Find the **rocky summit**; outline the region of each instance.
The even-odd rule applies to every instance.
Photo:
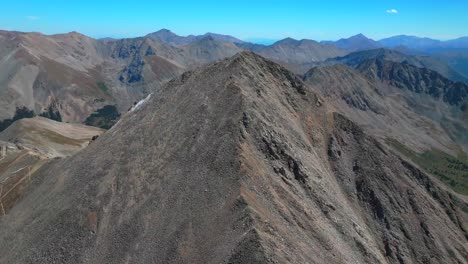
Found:
[[[241,52],[233,57],[187,72],[167,83],[125,114],[116,125],[73,156],[52,161],[34,172],[21,200],[0,221],[0,263],[465,263],[468,258],[467,241],[467,204],[463,197],[454,193],[410,160],[379,140],[348,117],[315,87],[313,81],[306,82],[282,66],[250,52]]]

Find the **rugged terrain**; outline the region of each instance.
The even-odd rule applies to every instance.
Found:
[[[453,69],[444,62],[434,57],[404,54],[393,50],[383,49],[368,50],[380,47],[379,43],[360,35],[334,42],[318,42],[306,39],[298,40],[287,38],[268,46],[244,42],[231,36],[212,33],[201,35],[179,36],[165,29],[143,37],[123,39],[105,39],[97,40],[75,32],[65,34],[51,35],[6,31],[0,31],[0,124],[0,132],[16,120],[37,115],[64,122],[82,123],[108,129],[135,103],[154,91],[160,89],[166,82],[188,70],[229,57],[243,50],[250,50],[274,61],[299,74],[304,74],[313,66],[338,63],[355,67],[368,59],[380,59],[409,64],[434,70],[452,80],[467,82],[468,78]]]
[[[209,35],[183,47],[178,47],[144,38],[99,41],[74,32],[67,34],[49,36],[38,33],[26,33],[2,31],[0,35],[0,66],[2,70],[0,77],[0,122],[10,124],[10,120],[22,118],[23,109],[30,112],[60,121],[75,122],[83,122],[94,112],[105,107],[114,107],[115,114],[125,112],[134,102],[138,101],[167,81],[177,76],[186,70],[233,55],[241,50],[232,43],[219,41]],[[8,126],[1,126],[2,130]]]
[[[468,148],[467,139],[468,124],[466,108],[467,100],[467,87],[464,83],[450,81],[434,71],[423,68],[418,68],[407,63],[400,63],[378,59],[372,59],[363,62],[354,69],[347,66],[338,64],[331,66],[313,68],[304,76],[304,80],[346,116],[363,127],[366,131],[411,159],[426,171],[436,176],[446,184],[461,194],[468,194],[468,159],[466,153]]]
[[[420,68],[426,68],[437,72],[445,77],[454,81],[461,81],[467,83],[468,81],[468,77],[455,70],[446,63],[440,60],[435,57],[418,55],[410,55],[394,50],[383,48],[377,49],[365,50],[354,52],[342,57],[334,58],[328,60],[328,63],[336,63],[345,64],[349,66],[355,67],[367,60],[376,59],[397,62],[404,62]]]
[[[0,131],[9,126],[13,121],[36,114],[59,121],[90,124],[108,128],[114,123],[111,119],[125,113],[133,104],[146,96],[151,92],[160,88],[164,83],[186,71],[233,55],[251,47],[234,37],[211,33],[198,36],[181,37],[167,30],[162,30],[143,37],[124,39],[107,39],[97,40],[75,32],[56,35],[45,35],[38,33],[29,33],[6,31],[0,31],[0,114]],[[270,46],[263,46],[255,51],[279,62],[298,72],[305,72],[312,63],[347,53],[331,45],[322,44],[309,40],[298,41],[287,39]]]
[[[417,150],[421,150],[433,147],[454,153],[458,151],[460,146],[466,150],[468,149],[468,142],[466,138],[467,122],[466,106],[468,102],[468,86],[462,83],[450,81],[434,71],[413,66],[406,63],[399,63],[377,59],[365,61],[358,65],[356,70],[341,64],[331,66],[314,68],[304,75],[304,79],[317,89],[324,96],[330,99],[341,111],[355,121],[367,127],[372,128],[372,133],[386,137],[397,138],[410,145]]]
[[[5,263],[434,263],[465,263],[467,259],[467,203],[416,166],[371,136],[357,124],[346,117],[314,87],[306,83],[286,69],[251,52],[242,52],[234,57],[185,73],[156,91],[146,100],[137,105],[112,128],[83,150],[68,158],[55,161],[35,172],[23,198],[0,221],[0,262]]]

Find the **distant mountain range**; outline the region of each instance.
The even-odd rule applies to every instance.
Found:
[[[353,51],[368,50],[378,48],[388,48],[400,51],[409,55],[420,55],[431,56],[439,59],[450,65],[450,67],[466,77],[468,76],[468,37],[463,37],[451,40],[444,41],[427,38],[423,38],[414,36],[400,35],[387,38],[376,41],[359,34],[346,39],[341,39],[337,41],[326,41],[322,43],[328,43],[349,51]]]
[[[245,42],[232,36],[210,33],[199,35],[179,36],[167,29],[163,29],[139,38],[116,39],[108,38],[97,40],[76,32],[54,35],[45,35],[38,33],[29,33],[0,31],[0,66],[3,70],[0,74],[0,130],[5,128],[15,120],[32,113],[67,122],[80,122],[109,128],[119,115],[153,90],[159,89],[164,83],[186,71],[233,55],[244,50],[248,50],[270,59],[284,66],[298,74],[304,74],[312,67],[324,64],[341,63],[354,66],[367,59],[376,58],[399,62],[406,62],[418,67],[422,67],[434,70],[452,80],[467,82],[468,56],[462,49],[458,53],[448,52],[428,55],[414,54],[409,47],[407,53],[381,48],[390,43],[401,51],[401,44],[409,44],[407,38],[399,37],[392,40],[374,41],[361,34],[334,42],[286,38],[269,45],[264,45]],[[453,46],[463,46],[464,39],[446,42]],[[442,43],[434,40],[429,43]]]
[[[421,51],[432,52],[437,52],[442,50],[451,49],[468,49],[468,37],[463,37],[451,40],[444,41],[427,38],[423,38],[414,36],[403,35],[399,35],[383,39],[378,42],[387,47],[396,47],[403,46],[412,49]]]
[[[112,125],[116,117],[149,93],[160,88],[162,84],[186,71],[233,55],[243,50],[252,50],[301,72],[307,71],[313,64],[330,58],[347,54],[347,52],[332,45],[324,44],[309,40],[298,41],[289,39],[268,46],[246,43],[232,37],[218,34],[209,33],[199,36],[180,37],[167,30],[161,30],[145,37],[122,39],[113,39],[109,38],[97,40],[76,32],[54,35],[5,31],[0,31],[0,117],[0,131],[16,120],[31,114],[41,115],[65,122],[77,122],[97,125],[106,128]]]
[[[244,41],[228,35],[224,35],[213,33],[208,33],[201,35],[197,35],[179,36],[167,29],[162,29],[158,31],[145,36],[156,41],[162,41],[174,45],[185,45],[198,40],[202,39],[206,37],[211,37],[216,40],[227,42],[236,43],[243,43]]]
[[[398,35],[376,40],[367,37],[361,33],[347,38],[342,38],[335,41],[321,41],[322,43],[333,44],[340,48],[353,51],[367,49],[372,49],[382,47],[394,48],[397,47],[406,47],[410,49],[431,51],[432,50],[452,48],[453,49],[468,49],[468,36],[444,41],[425,37],[421,37],[406,35]],[[249,38],[245,40],[242,40],[233,36],[214,33],[209,32],[202,35],[193,35],[181,36],[174,33],[168,29],[160,29],[162,30],[147,34],[146,37],[175,45],[184,45],[207,36],[211,36],[218,40],[235,43],[251,43],[265,45],[269,45],[282,40],[266,38]],[[100,40],[115,40],[115,38],[103,38]]]
[[[347,38],[342,38],[336,41],[320,41],[324,44],[333,44],[339,48],[351,51],[366,50],[384,47],[391,48],[399,48],[403,47],[417,51],[434,52],[439,52],[448,49],[468,49],[468,36],[450,40],[443,41],[429,38],[405,35],[399,35],[386,38],[379,40],[374,40],[365,36],[365,35],[361,33]],[[213,33],[206,33],[202,35],[196,35],[180,36],[167,29],[162,29],[160,30],[145,36],[155,40],[162,41],[174,45],[184,45],[200,39],[207,36],[211,36],[217,40],[235,43],[251,43],[265,45],[270,45],[283,40],[264,39],[258,38],[251,38],[246,41],[232,36]],[[105,38],[102,40],[108,40],[111,38]]]
[[[321,41],[320,44],[326,45],[319,50],[324,50],[323,56],[328,56],[335,55],[339,53],[360,51],[381,48],[391,48],[410,55],[430,55],[443,61],[460,74],[468,78],[468,37],[463,37],[451,40],[444,41],[428,38],[404,35],[395,36],[378,40],[371,39],[362,34],[358,34],[347,38],[343,38],[336,41]],[[185,45],[207,36],[211,36],[215,39],[221,41],[234,43],[241,48],[257,52],[262,55],[274,53],[282,53],[280,52],[271,50],[286,42],[295,45],[292,38],[275,41],[270,40],[266,41],[262,40],[256,43],[247,42],[231,36],[212,33],[207,33],[203,35],[199,35],[179,36],[165,28],[156,32],[146,35],[151,39],[165,42],[172,45]],[[305,53],[296,49],[296,52],[292,53],[295,58],[287,58],[295,63],[301,63],[301,58],[309,58],[311,54]],[[307,67],[315,64],[308,61],[300,66],[293,69],[297,72],[303,72],[307,71]],[[314,55],[314,61],[321,61],[321,56]],[[309,44],[316,41],[304,39],[302,42],[309,42]],[[329,46],[334,45],[338,50],[332,50]],[[281,61],[284,61],[284,55],[275,54],[275,56],[282,56]],[[264,46],[274,46],[269,48]],[[274,60],[279,58],[272,57]],[[318,44],[314,42],[315,47]],[[462,80],[458,77],[457,80]]]

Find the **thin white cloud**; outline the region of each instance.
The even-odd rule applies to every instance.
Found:
[[[38,20],[41,18],[37,16],[26,16],[26,19],[31,20]]]
[[[390,9],[385,11],[387,12],[385,13],[394,14],[398,14],[398,10],[394,9]]]

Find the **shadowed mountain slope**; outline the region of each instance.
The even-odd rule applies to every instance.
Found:
[[[444,62],[434,57],[426,56],[415,56],[409,55],[393,50],[380,48],[372,50],[358,51],[339,58],[329,59],[328,62],[335,63],[340,63],[355,67],[367,60],[376,59],[398,62],[405,62],[420,68],[428,68],[441,74],[445,77],[455,81],[460,81],[468,83],[468,78],[456,71]]]
[[[370,78],[382,81],[399,88],[408,90],[416,93],[427,94],[438,100],[441,100],[451,105],[458,106],[463,109],[468,108],[468,85],[460,82],[451,81],[434,71],[425,68],[421,68],[405,63],[399,63],[377,59],[365,61],[356,68]]]
[[[379,138],[384,139],[388,137],[393,138],[410,145],[414,149],[421,151],[431,147],[442,149],[446,151],[456,152],[457,145],[436,121],[432,121],[414,109],[415,105],[411,103],[412,94],[392,86],[367,78],[357,70],[344,65],[337,64],[332,66],[313,68],[303,77],[309,84],[338,109],[342,113],[368,130],[373,135]],[[434,101],[429,98],[428,103]]]
[[[466,213],[461,208],[467,205],[442,188],[428,176],[367,135],[355,124],[339,114],[296,76],[281,66],[247,51],[233,57],[184,74],[166,85],[123,117],[114,127],[77,155],[57,162],[37,172],[27,195],[0,222],[0,263],[48,263],[52,262],[83,263],[340,263],[463,262],[467,260]]]
[[[465,153],[468,149],[468,134],[466,104],[466,86],[461,83],[455,83],[430,70],[415,67],[408,64],[376,60],[369,60],[358,66],[358,70],[340,64],[311,69],[303,78],[343,114],[360,125],[369,133],[378,138],[382,142],[396,149],[416,162],[428,172],[437,177],[454,190],[462,194],[468,194],[468,182],[464,176],[467,172],[468,160]]]
[[[466,150],[468,146],[465,135],[468,130],[466,126],[466,85],[448,80],[436,72],[406,64],[377,60],[370,60],[362,63],[355,69],[339,64],[331,66],[312,68],[303,78],[325,97],[326,97],[347,116],[367,128],[372,128],[372,135],[395,138],[417,150],[421,151],[432,147],[456,154],[460,146]]]
[[[454,82],[447,79],[438,73],[434,71],[423,68],[419,68],[406,63],[400,63],[378,60],[370,60],[363,63],[356,68],[371,79],[399,89],[404,91],[394,91],[395,93],[402,93],[406,106],[421,117],[429,118],[444,129],[446,134],[466,151],[468,151],[468,85],[461,82]],[[394,111],[391,107],[388,111]]]

